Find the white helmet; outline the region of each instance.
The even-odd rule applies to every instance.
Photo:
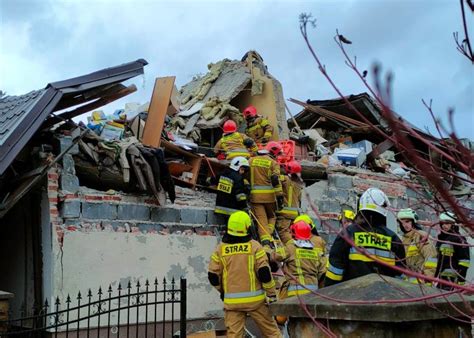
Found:
[[[440,214],[439,219],[440,222],[451,223],[456,223],[455,217],[454,213],[450,212],[445,212]]]
[[[367,210],[376,212],[386,217],[388,213],[387,207],[391,205],[388,198],[384,192],[377,188],[368,188],[362,195],[359,201],[359,210]]]
[[[249,163],[247,159],[244,157],[238,156],[240,157],[236,157],[231,161],[230,166],[231,169],[237,171],[243,166],[249,167]]]

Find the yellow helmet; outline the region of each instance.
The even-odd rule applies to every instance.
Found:
[[[343,210],[342,211],[342,212],[337,219],[342,220],[342,216],[344,216],[345,219],[350,220],[354,220],[356,215],[352,210],[347,209]]]
[[[300,215],[294,219],[293,224],[294,224],[300,221],[303,221],[311,226],[312,230],[315,226],[315,225],[312,219],[309,215],[305,214],[301,214],[303,215]]]
[[[237,211],[231,215],[228,221],[227,233],[232,236],[243,237],[248,235],[248,230],[251,224],[251,220],[249,215],[245,212],[241,211]]]

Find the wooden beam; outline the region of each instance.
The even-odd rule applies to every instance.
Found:
[[[71,95],[65,98],[63,97],[56,107],[54,108],[53,112],[59,111],[64,109],[88,102],[98,98],[106,96],[111,95],[127,87],[123,86],[125,85],[118,83],[120,84],[114,84],[92,89],[85,92],[79,95],[71,97]]]
[[[394,143],[389,139],[387,139],[385,140],[374,147],[372,151],[368,154],[367,153],[367,158],[368,160],[372,160],[376,158],[389,149],[394,146]]]
[[[77,116],[88,112],[101,107],[111,102],[115,101],[132,93],[138,89],[133,84],[114,93],[79,107],[73,110],[65,112],[59,115],[50,118],[46,120],[43,124],[42,128],[48,127],[60,122]]]
[[[175,79],[174,75],[169,77],[162,77],[156,79],[146,122],[144,129],[142,141],[144,145],[156,148],[160,146],[162,132],[174,85]]]

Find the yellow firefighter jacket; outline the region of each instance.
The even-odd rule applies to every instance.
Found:
[[[247,126],[246,130],[246,134],[251,138],[257,143],[262,143],[262,138],[266,138],[268,140],[272,139],[273,133],[273,128],[267,119],[261,116],[257,116],[251,124]]]
[[[404,234],[402,240],[406,254],[406,262],[407,268],[413,271],[421,273],[431,277],[435,275],[437,264],[437,252],[435,246],[430,241],[426,232],[414,229],[409,232]],[[413,277],[408,277],[409,282],[417,283],[417,279]]]
[[[321,264],[321,269],[319,269],[318,280],[321,280],[326,271],[327,263],[326,243],[324,239],[321,237],[316,235],[312,235],[309,241],[313,244],[314,248],[313,248],[317,253],[321,261],[322,265]],[[292,239],[286,244],[290,243],[294,245],[295,241],[296,240]]]
[[[246,135],[236,132],[232,133],[224,134],[214,147],[214,151],[217,155],[220,152],[224,152],[227,160],[231,160],[236,157],[242,156],[248,159],[250,156],[249,150],[253,152],[257,152],[257,147],[254,142],[253,146],[248,150],[244,144],[244,140],[249,139]]]
[[[223,292],[224,309],[229,310],[251,311],[256,309],[265,301],[266,295],[271,296],[276,295],[275,286],[275,281],[271,278],[270,282],[265,283],[261,283],[258,277],[258,271],[262,268],[266,268],[270,269],[267,256],[259,242],[251,240],[243,243],[230,244],[222,243],[218,245],[211,257],[209,268],[209,272],[219,276],[220,282],[216,288],[219,292]]]
[[[283,194],[281,184],[279,181],[280,173],[280,168],[276,161],[272,159],[269,155],[261,155],[250,158],[249,162],[250,166],[250,186],[251,184],[250,199],[250,203],[276,203],[276,196],[280,196]]]
[[[284,199],[283,207],[281,210],[277,211],[277,215],[292,220],[296,218],[300,213],[301,197],[304,186],[301,182],[290,177],[286,175],[281,175],[280,178]]]
[[[321,278],[325,272],[325,263],[322,257],[321,251],[314,247],[310,241],[305,241],[295,240],[289,242],[282,248],[273,254],[273,258],[284,263],[282,269],[285,275],[286,281],[282,286],[282,289],[287,289],[281,293],[283,297],[288,296],[288,297],[305,294],[318,289],[318,278]],[[294,280],[291,276],[295,277]],[[285,291],[288,293],[285,295]]]

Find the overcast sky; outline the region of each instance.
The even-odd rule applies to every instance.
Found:
[[[262,55],[271,73],[282,82],[285,98],[309,99],[328,99],[338,96],[318,71],[299,32],[298,16],[302,12],[312,13],[317,19],[317,28],[310,31],[311,41],[340,89],[347,95],[366,91],[362,84],[344,64],[344,60],[333,40],[336,28],[353,42],[348,51],[357,56],[361,69],[370,69],[374,61],[382,62],[384,70],[391,69],[394,73],[394,110],[422,129],[427,126],[434,132],[428,113],[420,100],[433,98],[435,114],[445,117],[448,107],[455,107],[457,134],[474,139],[474,67],[456,51],[452,35],[454,31],[462,31],[459,0],[397,0],[257,1],[171,1],[96,1],[0,0],[0,88],[12,96],[44,87],[47,83],[81,75],[141,58],[148,60],[144,77],[133,79],[139,91],[104,109],[109,113],[126,102],[144,102],[150,99],[155,77],[176,75],[178,87],[190,81],[193,76],[207,71],[207,64],[225,58],[240,59],[247,50],[255,49]],[[299,107],[289,103],[290,109],[296,114]],[[468,21],[472,28],[472,16]]]

